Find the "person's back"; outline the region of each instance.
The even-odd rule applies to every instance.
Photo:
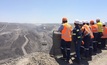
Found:
[[[66,41],[72,41],[71,36],[72,26],[70,24],[66,23],[62,24],[63,26],[63,30],[61,31],[62,35],[61,33],[61,38],[65,40]]]
[[[79,20],[75,20],[74,23],[75,27],[74,27],[72,36],[72,40],[75,46],[75,50],[76,54],[75,58],[76,59],[72,60],[78,63],[82,62],[81,61],[80,50],[82,39],[82,33],[79,26]]]
[[[90,23],[90,27],[94,37],[92,40],[93,46],[93,50],[95,54],[97,51],[97,40],[98,32],[98,28],[97,24],[95,24],[94,20],[91,20]]]
[[[84,22],[83,25],[82,29],[83,35],[84,47],[84,58],[91,58],[90,51],[90,46],[91,42],[90,44],[91,37],[90,35],[92,35],[90,33],[91,31],[89,26]]]
[[[96,24],[89,26],[91,27],[91,31],[94,33],[97,33],[98,31],[98,27]]]
[[[102,38],[107,38],[107,27],[105,25],[103,28],[103,34]]]
[[[103,33],[103,25],[100,21],[100,19],[96,19],[97,24],[98,28],[98,34],[97,39],[98,43],[97,47],[98,45],[98,47],[100,51],[102,47],[101,40],[102,42],[101,38],[103,34],[102,31]]]
[[[89,34],[90,34],[90,29],[88,25],[86,23],[84,26],[83,24],[82,31],[83,31],[85,36]]]
[[[103,32],[103,25],[100,21],[100,19],[98,19],[96,20],[98,28],[98,32]]]
[[[98,32],[103,32],[102,23],[100,22],[97,23],[98,28]]]
[[[102,48],[106,48],[106,44],[107,36],[107,28],[104,22],[103,25],[103,36],[100,38],[102,38],[101,45],[102,43]]]

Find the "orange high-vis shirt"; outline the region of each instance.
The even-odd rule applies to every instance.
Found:
[[[93,33],[91,29],[91,26],[89,26],[90,30],[90,35],[92,40],[94,37]]]
[[[84,33],[84,35],[90,34],[89,27],[89,26],[85,24],[85,25],[82,26],[82,30]]]
[[[103,27],[103,36],[100,38],[107,38],[107,27],[105,27],[107,26]]]
[[[72,26],[70,24],[66,23],[64,23],[63,26],[63,30],[61,32],[61,38],[66,41],[72,41],[71,37],[72,35],[71,30],[72,32]]]
[[[90,26],[92,33],[98,33],[98,26],[95,24]]]
[[[90,34],[91,38],[94,38],[94,36],[89,26],[85,24],[82,28],[82,29],[84,32],[84,36],[87,36],[85,35]]]

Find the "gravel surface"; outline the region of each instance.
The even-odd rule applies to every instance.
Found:
[[[92,56],[92,60],[90,61],[84,60],[83,59],[81,63],[83,64],[78,64],[74,62],[73,63],[71,59],[70,62],[70,64],[69,64],[62,60],[58,58],[55,59],[51,57],[50,56],[49,54],[41,52],[37,52],[26,55],[15,59],[8,60],[7,62],[0,64],[1,65],[107,65],[107,50],[102,50],[102,53],[100,53],[96,55],[94,55]]]

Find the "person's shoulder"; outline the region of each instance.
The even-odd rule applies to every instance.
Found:
[[[100,22],[96,23],[98,26],[99,23]]]
[[[68,23],[69,26],[73,26],[72,25]]]
[[[81,27],[86,27],[87,25],[86,24]]]
[[[66,23],[63,23],[62,26],[66,25]]]
[[[97,27],[97,24],[93,24],[95,25],[91,25],[95,27],[96,25]]]
[[[60,27],[63,27],[65,25],[61,24]]]
[[[96,24],[99,25],[103,23],[99,22]]]
[[[107,29],[107,25],[105,28]]]

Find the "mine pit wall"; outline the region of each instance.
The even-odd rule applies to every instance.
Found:
[[[0,46],[0,61],[5,59],[12,58],[16,58],[24,55],[23,54],[21,47],[25,41],[25,38],[23,36],[19,36],[19,38],[15,40],[10,38],[13,38],[14,34],[12,35],[13,34],[9,35],[5,35],[7,36],[5,38],[1,37],[0,36],[1,39],[0,40],[5,40],[4,42],[2,41],[1,43],[3,46]],[[8,36],[10,37],[7,37]],[[3,38],[4,39],[2,39],[2,38]],[[8,42],[5,42],[6,41]],[[3,45],[3,44],[4,44],[5,45]]]
[[[29,41],[27,45],[26,44],[25,48],[28,54],[30,53],[37,52],[42,52],[49,53],[52,46],[52,39],[49,35],[48,37],[48,34],[46,34],[43,36],[42,36],[38,34],[32,34],[31,32],[25,36],[27,37]]]

